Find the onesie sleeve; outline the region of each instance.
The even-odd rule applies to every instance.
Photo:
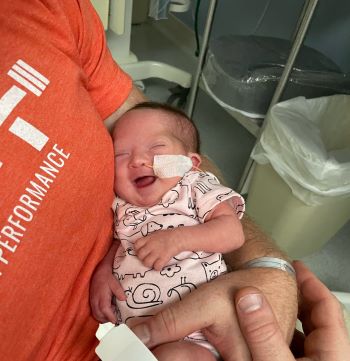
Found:
[[[78,31],[78,46],[81,63],[87,79],[87,89],[102,119],[106,118],[122,105],[130,93],[132,86],[131,78],[120,68],[114,60],[108,48],[104,30],[101,20],[89,0],[78,0],[80,9],[81,18],[79,22],[80,24]]]
[[[201,172],[196,174],[196,177],[192,181],[192,196],[195,202],[197,214],[200,222],[204,222],[207,215],[212,210],[220,203],[229,199],[229,204],[234,208],[240,220],[242,218],[245,210],[245,202],[242,196],[231,189],[220,184],[217,178],[212,173],[206,172],[207,173]]]

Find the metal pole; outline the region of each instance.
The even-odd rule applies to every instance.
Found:
[[[207,16],[204,32],[202,40],[202,44],[200,50],[198,62],[188,98],[187,105],[186,107],[187,109],[186,113],[191,119],[192,117],[195,103],[198,91],[200,77],[202,72],[210,34],[214,17],[215,10],[217,1],[215,0],[210,0],[210,3],[208,11]]]
[[[255,145],[257,144],[266,125],[267,120],[272,107],[278,102],[282,95],[293,67],[294,63],[304,39],[317,4],[319,0],[308,0],[308,5],[305,11],[302,12],[302,20],[300,21],[300,25],[297,30],[292,48],[282,74],[280,80],[277,85],[273,96],[263,123],[258,132],[256,141]],[[246,165],[238,187],[238,191],[241,192],[247,189],[248,184],[253,168],[254,160],[250,157]]]

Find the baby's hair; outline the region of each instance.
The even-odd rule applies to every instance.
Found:
[[[137,104],[128,110],[129,111],[136,109],[153,109],[161,111],[169,115],[173,115],[176,122],[173,128],[177,138],[184,144],[185,148],[192,152],[200,154],[200,139],[198,130],[193,121],[181,110],[165,103],[156,102],[152,101],[145,101]],[[212,160],[210,160],[206,155],[201,154],[202,163],[200,168],[204,171],[208,171],[215,174],[222,184],[227,184],[222,173]]]
[[[178,139],[182,142],[187,149],[192,152],[200,153],[200,139],[198,130],[195,125],[193,121],[188,117],[186,113],[179,109],[170,105],[163,103],[151,101],[145,101],[137,104],[128,110],[129,111],[137,109],[153,109],[157,110],[162,111],[167,114],[173,116],[173,118],[176,122],[175,126],[173,126],[173,131]]]

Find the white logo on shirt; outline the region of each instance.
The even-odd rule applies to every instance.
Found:
[[[7,74],[18,83],[36,96],[41,96],[43,92],[46,88],[50,81],[38,71],[22,60],[18,60],[12,67]],[[39,151],[41,151],[49,139],[45,134],[27,121],[18,116],[10,127],[9,131]],[[14,84],[0,99],[0,126],[1,126],[17,106],[24,98],[28,93]],[[0,159],[0,169],[3,163]]]

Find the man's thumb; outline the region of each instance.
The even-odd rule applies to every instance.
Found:
[[[262,293],[257,289],[252,287],[248,287],[237,292],[235,299],[236,310],[241,330],[252,356],[253,361],[281,361],[279,360],[290,361],[295,360],[284,339],[272,310],[268,302]]]
[[[148,318],[143,322],[132,327],[132,331],[140,338],[147,347],[151,348],[157,345],[167,342],[175,341],[193,332],[192,327],[197,327],[196,323],[187,318],[186,320],[184,315],[178,305],[179,304],[174,304],[169,307],[164,309],[154,316]]]

